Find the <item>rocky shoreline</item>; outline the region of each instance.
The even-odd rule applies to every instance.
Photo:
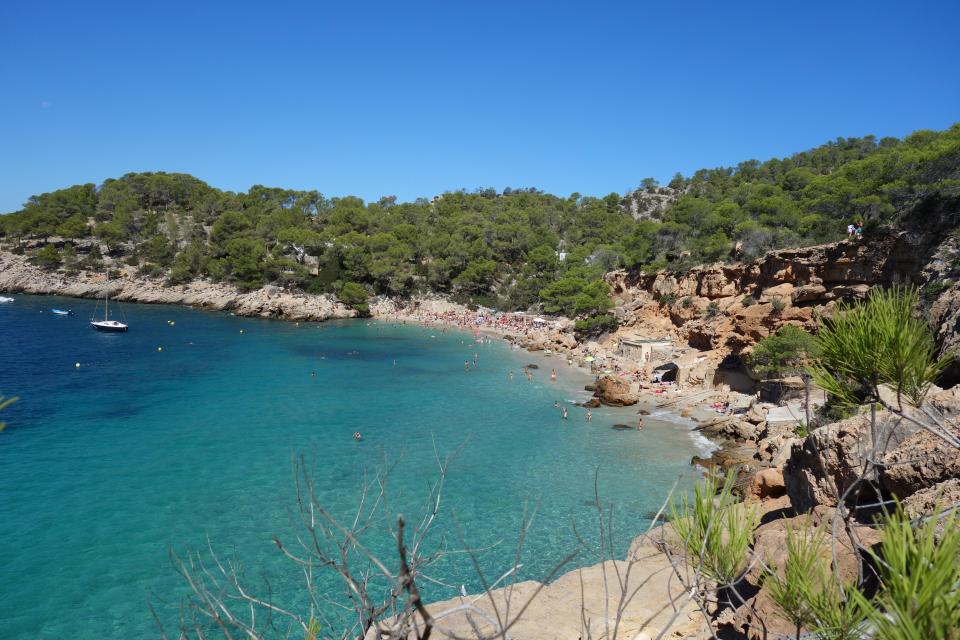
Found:
[[[471,324],[477,313],[437,295],[403,302],[378,297],[370,302],[374,318],[482,331],[534,352],[551,352],[560,366],[575,367],[598,376],[594,402],[612,406],[631,406],[641,414],[667,411],[697,423],[695,430],[721,444],[711,458],[690,461],[703,466],[747,468],[737,487],[747,501],[754,503],[763,517],[755,531],[754,551],[774,564],[784,559],[787,532],[793,527],[832,527],[844,507],[840,498],[861,467],[858,448],[869,426],[864,414],[805,433],[796,429],[797,422],[773,405],[758,402],[753,394],[739,393],[710,373],[731,348],[747,353],[751,344],[785,323],[807,324],[816,308],[796,298],[795,311],[775,314],[769,292],[759,289],[760,302],[744,308],[750,289],[716,289],[729,304],[709,318],[687,318],[688,309],[655,301],[659,279],[616,287],[623,329],[595,340],[576,340],[570,320],[556,319],[519,328]],[[623,612],[624,628],[635,638],[652,638],[669,625],[669,638],[707,638],[711,633],[702,613],[686,603],[677,617],[660,615],[676,603],[679,594],[663,544],[671,529],[667,524],[637,539],[625,559],[612,559],[562,575],[541,591],[513,635],[529,640],[576,636],[581,624],[581,607],[594,620],[603,620],[620,587],[607,584],[613,573],[631,567],[645,589]],[[115,279],[84,272],[70,278],[31,266],[23,256],[0,252],[0,291],[93,298],[109,293],[113,299],[147,303],[180,304],[250,316],[307,321],[357,316],[333,297],[294,293],[275,286],[244,293],[228,285],[200,281],[168,287],[162,280],[139,277],[128,267]],[[907,512],[916,517],[928,513],[937,498],[960,502],[960,457],[925,431],[904,431],[883,455],[888,467],[878,479],[884,491],[901,500]],[[618,341],[627,331],[670,338],[683,375],[674,387],[643,384],[627,374],[631,363],[618,352]],[[755,589],[745,606],[708,621],[714,627],[725,627],[737,637],[756,637],[758,617],[769,633],[789,633],[794,629],[780,625],[771,599],[757,574],[747,577]],[[430,605],[431,612],[472,603],[482,608],[511,597],[522,603],[541,586],[526,582],[495,590],[489,598],[463,597]],[[866,522],[858,525],[859,542],[838,546],[838,571],[852,572],[863,549],[880,541],[880,533]],[[955,425],[960,413],[960,387],[932,393],[932,404]],[[709,404],[730,402],[730,411],[718,416]],[[453,629],[469,629],[470,621],[450,618]],[[799,273],[798,265],[780,265],[779,273]],[[677,292],[694,291],[693,286],[675,282]],[[693,292],[690,307],[703,306]],[[868,259],[857,251],[861,264]]]
[[[167,285],[162,278],[148,278],[137,275],[131,266],[120,269],[120,277],[109,279],[104,275],[83,271],[69,277],[62,273],[46,271],[29,263],[25,257],[7,252],[0,252],[0,292],[64,296],[82,298],[99,298],[108,294],[115,300],[151,304],[182,304],[209,310],[228,311],[237,315],[303,321],[322,321],[331,319],[356,317],[356,312],[348,308],[331,296],[289,292],[279,287],[269,286],[245,293],[230,285],[199,280],[180,285]]]

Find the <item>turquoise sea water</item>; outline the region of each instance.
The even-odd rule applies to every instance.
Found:
[[[177,599],[185,592],[167,553],[204,549],[208,537],[221,552],[239,559],[254,582],[268,577],[279,595],[294,593],[299,576],[270,542],[273,535],[289,538],[294,494],[291,459],[302,453],[309,459],[321,498],[336,513],[348,513],[365,475],[384,457],[397,462],[388,487],[397,509],[414,515],[435,475],[434,445],[443,454],[463,447],[450,469],[436,541],[445,533],[456,548],[455,520],[469,545],[493,548],[480,555],[484,570],[497,576],[510,565],[523,509],[537,511],[523,554],[522,578],[540,578],[576,544],[571,524],[588,533],[595,531],[594,475],[597,470],[602,501],[616,509],[615,538],[620,554],[647,523],[679,476],[694,477],[688,461],[698,450],[685,427],[647,419],[644,432],[613,430],[612,423],[635,420],[635,411],[598,409],[588,424],[581,408],[570,406],[570,420],[563,421],[552,403],[585,398],[584,379],[560,361],[511,350],[502,340],[478,346],[467,333],[365,321],[290,324],[166,306],[113,304],[131,326],[127,334],[100,334],[87,325],[95,302],[17,295],[15,303],[0,305],[0,394],[21,398],[1,414],[8,427],[0,436],[0,638],[131,638],[157,635],[147,603],[169,624],[175,623]],[[437,566],[434,577],[475,591],[480,584],[463,558]],[[519,369],[529,361],[541,364],[533,383]],[[433,586],[428,597],[449,598],[456,590]],[[72,318],[49,314],[54,307],[74,309]],[[463,370],[476,351],[479,366]],[[560,380],[552,384],[548,371],[557,368]],[[358,444],[350,435],[359,429],[365,438]],[[596,560],[583,554],[576,565]]]

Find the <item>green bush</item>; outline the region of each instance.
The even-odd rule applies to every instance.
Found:
[[[722,484],[713,474],[697,484],[694,488],[693,497],[683,493],[680,499],[671,504],[671,522],[681,542],[687,562],[695,569],[722,587],[732,585],[740,580],[748,566],[748,558],[755,528],[759,522],[759,516],[754,508],[743,503],[738,503],[733,494],[735,470],[731,470]]]
[[[882,519],[881,525],[884,535],[882,551],[870,553],[881,572],[881,589],[872,603],[857,590],[852,595],[859,600],[876,630],[876,637],[882,640],[922,640],[935,638],[947,640],[960,640],[960,522],[955,511],[944,517],[942,508],[937,508],[926,523],[918,525],[910,520],[898,505],[897,510]],[[938,535],[938,523],[942,528],[942,533]]]
[[[838,305],[828,322],[822,322],[817,337],[818,357],[809,370],[815,382],[839,402],[851,406],[872,402],[887,404],[880,393],[880,387],[886,385],[896,392],[896,406],[887,408],[900,410],[904,399],[915,407],[921,403],[932,384],[953,359],[951,352],[938,358],[939,348],[926,320],[918,314],[919,298],[916,288],[893,287],[889,290],[873,289],[867,301]]]
[[[147,277],[159,277],[165,274],[164,268],[159,265],[150,262],[146,262],[141,264],[138,270],[139,275]]]
[[[599,314],[580,320],[576,320],[574,328],[577,335],[583,337],[594,336],[613,331],[620,325],[615,318],[609,314]]]
[[[342,285],[338,294],[339,300],[348,307],[358,312],[361,316],[365,316],[369,314],[368,292],[362,285],[352,282],[347,282]]]
[[[793,325],[785,325],[774,334],[768,336],[757,342],[747,360],[749,365],[758,373],[767,378],[778,378],[791,373],[802,372],[807,363],[817,356],[818,350],[816,338],[807,332]]]
[[[59,268],[62,262],[60,252],[52,245],[46,245],[35,252],[29,261],[45,270],[53,271]]]

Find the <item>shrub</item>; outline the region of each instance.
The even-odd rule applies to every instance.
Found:
[[[733,495],[735,475],[732,469],[722,486],[715,476],[709,477],[695,486],[692,498],[685,494],[681,496],[680,502],[671,504],[671,522],[682,543],[687,562],[695,569],[721,586],[732,585],[740,580],[747,566],[748,555],[753,539],[753,532],[759,520],[756,510],[742,503],[737,503]]]
[[[682,299],[681,304],[683,308],[690,308],[692,305],[692,300],[691,296],[686,296]]]
[[[716,316],[719,312],[719,304],[715,301],[711,301],[707,307],[706,313],[706,317],[709,318]]]
[[[862,624],[867,614],[868,607],[858,598],[852,595],[857,585],[848,584],[841,588],[830,568],[827,537],[823,528],[812,529],[809,523],[804,523],[799,531],[788,526],[786,543],[787,555],[782,577],[775,567],[768,568],[764,574],[764,582],[781,615],[795,626],[798,638],[802,628],[806,627],[814,632],[816,637],[823,640],[857,640],[862,638]]]
[[[757,343],[748,358],[748,362],[752,368],[765,377],[780,377],[787,373],[803,371],[807,362],[817,354],[817,345],[815,337],[803,330],[793,325],[785,325],[775,333],[764,338]]]
[[[368,294],[365,288],[360,284],[353,282],[348,282],[343,284],[338,294],[338,298],[343,304],[356,311],[363,317],[369,314]]]
[[[160,266],[153,263],[145,262],[138,268],[138,274],[147,277],[158,277],[164,274],[164,269]]]
[[[669,306],[673,304],[677,300],[677,296],[672,293],[667,294],[662,294],[658,299],[659,304],[665,306]]]
[[[778,297],[774,297],[771,301],[772,306],[774,312],[779,313],[785,310],[787,304],[782,298]]]
[[[960,637],[960,527],[956,512],[942,519],[943,511],[938,507],[926,523],[917,527],[898,505],[897,510],[883,518],[884,541],[881,554],[870,552],[880,570],[882,588],[874,603],[870,603],[860,592],[854,591],[852,595],[862,604],[876,629],[878,638],[885,640],[918,640],[928,638],[955,640]],[[943,526],[942,535],[937,535],[938,523]]]
[[[816,384],[842,403],[851,406],[877,401],[890,408],[881,396],[880,387],[887,384],[897,395],[895,409],[899,410],[904,399],[918,407],[930,387],[952,360],[952,353],[936,358],[939,348],[925,318],[920,317],[916,311],[919,302],[917,289],[894,287],[886,291],[875,289],[866,301],[848,305],[839,305],[829,320],[821,323],[817,338],[819,358],[809,370]]]
[[[948,279],[929,283],[922,289],[922,295],[925,302],[930,303],[934,302],[938,298],[952,286],[952,281]]]
[[[741,302],[742,306],[747,307],[754,305],[758,301],[752,296],[748,295]]]
[[[45,245],[34,254],[28,261],[46,270],[51,271],[58,269],[62,262],[60,252],[52,245]]]
[[[575,331],[580,337],[593,336],[612,331],[614,331],[619,325],[616,319],[610,314],[598,314],[575,322]]]

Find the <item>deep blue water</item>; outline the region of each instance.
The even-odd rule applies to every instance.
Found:
[[[127,334],[100,334],[87,325],[95,302],[48,297],[15,296],[15,303],[0,305],[0,395],[21,397],[0,415],[8,428],[0,434],[0,638],[68,638],[76,640],[157,636],[147,603],[171,624],[184,589],[167,553],[204,549],[208,536],[218,550],[239,559],[253,582],[268,577],[278,596],[297,601],[298,572],[278,554],[271,537],[291,538],[290,509],[295,505],[292,459],[305,454],[322,500],[336,514],[349,514],[363,482],[384,458],[396,463],[388,485],[392,510],[415,516],[436,473],[434,446],[442,455],[463,447],[450,469],[441,516],[432,542],[458,548],[461,534],[473,548],[493,547],[479,556],[485,571],[494,577],[510,566],[523,509],[537,511],[524,549],[521,578],[540,578],[575,545],[572,522],[589,535],[595,533],[594,476],[598,469],[602,503],[615,507],[615,540],[621,554],[681,474],[689,482],[694,443],[684,427],[647,419],[644,432],[613,430],[612,423],[636,419],[634,412],[597,409],[591,424],[576,406],[564,422],[552,403],[583,398],[583,378],[559,361],[512,350],[502,341],[477,346],[466,333],[364,321],[290,324],[166,306],[111,304],[132,327]],[[480,585],[464,557],[436,566],[433,577],[474,590]],[[542,365],[531,384],[519,370],[528,361]],[[455,590],[428,586],[430,598],[450,598]],[[371,545],[386,552],[390,540],[375,530]],[[59,318],[48,312],[52,307],[74,308],[76,316]],[[549,367],[558,367],[559,381],[549,382]],[[478,352],[478,367],[463,371]],[[359,444],[350,435],[359,429],[365,437]],[[586,553],[575,564],[595,561]]]

